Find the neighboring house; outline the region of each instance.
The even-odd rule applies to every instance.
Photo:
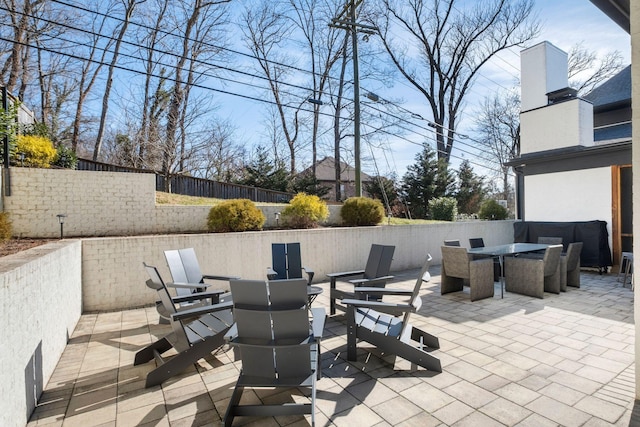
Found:
[[[523,51],[521,55],[522,72],[521,141],[520,156],[508,163],[517,171],[518,218],[528,221],[606,221],[615,264],[619,261],[620,251],[632,251],[632,184],[631,103],[631,67],[627,68],[582,98],[576,96],[575,90],[568,88],[568,59],[566,53],[546,41]]]
[[[319,185],[327,187],[331,190],[323,199],[335,201],[336,172],[335,167],[335,158],[331,157],[326,157],[316,163],[316,177],[319,181]],[[347,198],[355,196],[355,168],[341,161],[340,164],[340,181],[342,201],[346,200]],[[365,195],[364,184],[373,181],[370,176],[361,172],[363,195]],[[311,167],[301,172],[301,174],[312,174],[312,169]]]

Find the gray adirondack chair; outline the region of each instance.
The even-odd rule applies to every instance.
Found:
[[[268,269],[267,276],[269,280],[277,280],[303,278],[303,272],[307,275],[307,284],[310,286],[314,276],[314,271],[306,267],[302,266],[300,243],[272,243],[272,267]]]
[[[148,286],[156,290],[164,307],[167,312],[173,332],[138,351],[135,356],[134,365],[139,365],[155,359],[158,366],[147,374],[145,386],[150,387],[160,384],[167,379],[183,371],[200,359],[210,354],[225,343],[225,335],[233,325],[232,302],[225,302],[213,305],[179,310],[176,304],[200,298],[196,293],[172,298],[166,285],[155,267],[143,264],[151,279],[146,282]],[[179,353],[166,359],[161,355],[173,348]]]
[[[442,371],[440,360],[426,351],[440,348],[438,338],[420,329],[413,326],[409,323],[411,314],[416,312],[420,309],[422,302],[419,293],[422,283],[431,279],[428,270],[432,258],[428,254],[412,290],[383,288],[361,288],[355,290],[370,295],[375,293],[384,298],[379,301],[369,301],[361,299],[343,299],[343,304],[347,305],[347,359],[351,361],[357,360],[357,350],[356,345],[358,340],[367,342],[374,345],[384,353],[396,355],[428,370],[438,372]],[[403,296],[407,298],[402,302],[385,302],[384,295]]]
[[[330,273],[326,275],[330,278],[330,314],[334,315],[337,309],[345,311],[345,307],[336,303],[336,299],[351,298],[355,297],[354,289],[362,286],[371,287],[384,287],[387,281],[395,277],[389,274],[395,248],[395,246],[386,245],[372,244],[367,261],[366,265],[364,270],[357,270],[344,272]],[[348,291],[337,288],[337,279],[346,279],[360,275],[360,278],[347,280],[352,285]]]
[[[176,289],[176,293],[179,297],[191,293],[201,293],[211,286],[204,281],[207,280],[228,281],[231,279],[236,279],[239,277],[233,276],[202,274],[194,248],[185,248],[181,249],[164,251],[165,257],[173,280],[173,284],[180,284],[180,286],[171,285]],[[212,304],[220,302],[219,298],[224,296],[225,292],[218,292],[218,297],[212,299],[207,303]]]
[[[231,397],[224,419],[225,426],[231,426],[236,416],[270,416],[311,414],[311,424],[315,426],[315,410],[316,382],[320,375],[320,349],[319,342],[323,331],[326,314],[323,308],[308,308],[306,279],[289,279],[273,281],[239,280],[230,280],[234,304],[235,326],[228,343],[238,350],[236,354],[242,362],[242,368]],[[311,396],[311,403],[253,404],[240,404],[244,388],[274,388],[310,388]],[[311,311],[312,322],[308,319]]]

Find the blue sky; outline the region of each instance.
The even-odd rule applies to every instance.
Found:
[[[582,42],[584,46],[601,54],[617,49],[622,53],[625,65],[630,63],[630,36],[607,17],[588,0],[537,0],[536,9],[543,27],[540,36],[529,45],[533,45],[546,40],[563,50],[568,51],[574,44]],[[473,115],[482,99],[493,92],[508,89],[520,90],[517,85],[520,69],[520,49],[512,49],[501,53],[483,68],[467,100],[466,107],[458,128],[459,132],[473,137]],[[405,142],[393,149],[394,165],[401,177],[407,166],[414,162],[414,156],[421,148]],[[402,84],[397,84],[397,90],[403,92],[406,101],[404,107],[426,118],[430,118],[430,113],[421,95]],[[474,161],[468,154],[458,153],[456,158],[452,158],[452,164],[457,165],[463,157]],[[473,165],[477,172],[484,173],[482,169]],[[363,168],[371,166],[363,164]],[[387,94],[379,93],[383,97]],[[392,89],[389,93],[396,92]]]
[[[543,26],[540,37],[534,41],[530,45],[546,40],[567,52],[576,43],[581,42],[590,49],[602,53],[618,49],[625,59],[625,64],[630,63],[630,40],[629,35],[611,21],[588,0],[536,0],[536,10]],[[517,81],[520,70],[519,49],[512,49],[502,53],[483,68],[467,100],[457,131],[473,137],[473,116],[484,97],[499,90],[518,90]],[[267,104],[224,95],[216,95],[221,106],[217,112],[220,117],[227,117],[237,125],[236,136],[249,146],[263,139],[263,131],[262,123],[266,118]],[[400,178],[406,171],[406,167],[414,162],[415,155],[420,151],[421,147],[401,139],[387,141],[386,149],[373,151],[373,155],[367,146],[362,146],[363,160],[363,171],[372,174],[388,175],[395,172]],[[422,96],[399,78],[393,87],[379,90],[373,88],[380,97],[388,99],[403,99],[402,107],[429,120],[431,115]],[[473,155],[453,151],[452,164],[456,167],[463,157],[473,162]],[[309,159],[300,158],[298,165],[307,167]],[[415,141],[424,141],[424,136],[407,137]],[[319,158],[333,153],[320,149]],[[474,166],[479,174],[485,174],[489,172]]]

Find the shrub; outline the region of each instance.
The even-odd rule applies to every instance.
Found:
[[[432,219],[436,220],[447,221],[455,221],[457,214],[458,207],[457,206],[457,199],[450,197],[441,197],[429,200],[428,204]]]
[[[480,219],[492,220],[502,220],[507,219],[508,215],[508,210],[494,200],[489,200],[484,202],[480,209],[479,214]]]
[[[76,169],[78,161],[76,154],[72,149],[63,145],[58,146],[56,156],[53,164],[56,166],[69,169]]]
[[[385,212],[382,203],[378,200],[365,197],[351,197],[346,200],[343,205],[340,213],[344,224],[350,226],[359,226],[376,225],[380,223],[384,217]]]
[[[12,237],[12,225],[9,219],[9,214],[6,212],[0,212],[0,241],[4,242],[8,240]]]
[[[247,199],[231,199],[223,202],[211,208],[208,217],[208,230],[215,232],[237,232],[255,230],[261,230],[266,219],[261,210],[257,208],[253,202]]]
[[[45,137],[33,135],[19,135],[16,142],[15,150],[12,154],[14,164],[22,166],[33,167],[48,168],[54,160],[57,153],[51,141]],[[22,153],[24,156],[23,160],[21,157]]]
[[[319,222],[326,220],[329,215],[329,211],[325,201],[321,200],[317,195],[309,195],[305,193],[298,193],[281,212],[283,223],[287,226],[293,228],[312,228],[317,227]]]

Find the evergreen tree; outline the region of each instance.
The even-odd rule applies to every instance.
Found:
[[[326,186],[320,184],[320,181],[310,173],[304,173],[302,174],[298,174],[293,180],[291,185],[291,189],[296,193],[303,192],[310,195],[315,195],[321,198],[326,195],[330,192],[330,188]]]
[[[429,218],[429,207],[428,202],[432,199],[451,195],[454,183],[454,176],[448,169],[446,162],[443,159],[437,160],[435,151],[429,146],[425,145],[424,150],[416,155],[416,163],[408,167],[408,172],[404,175],[402,189],[406,199],[410,206],[411,213],[413,218]]]
[[[458,212],[465,214],[473,214],[478,212],[486,193],[484,178],[475,174],[468,160],[464,160],[460,165],[457,175],[458,178],[457,189],[455,197],[458,203]]]
[[[287,191],[290,176],[284,163],[280,161],[270,159],[268,152],[263,146],[257,146],[253,158],[253,159],[244,169],[243,178],[238,181],[238,183],[245,185],[278,191]]]
[[[386,212],[390,207],[395,216],[397,209],[396,208],[399,204],[397,183],[395,177],[390,178],[382,176],[374,176],[370,182],[363,183],[363,187],[366,194],[367,194],[372,198],[380,200],[383,204]]]

